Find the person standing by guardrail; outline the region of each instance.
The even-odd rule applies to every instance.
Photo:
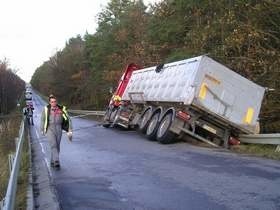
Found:
[[[32,106],[28,105],[23,109],[23,113],[26,117],[26,118],[28,125],[34,125],[33,118],[33,112],[34,108]]]
[[[60,149],[60,145],[62,134],[62,130],[66,130],[68,137],[72,137],[72,123],[65,106],[57,104],[57,100],[54,95],[50,95],[49,98],[49,105],[45,106],[41,116],[41,130],[43,135],[47,135],[51,149],[51,166],[56,168],[57,169],[61,168],[60,167],[59,155]],[[73,139],[69,138],[70,142]]]

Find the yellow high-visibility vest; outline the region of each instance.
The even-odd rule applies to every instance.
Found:
[[[48,132],[47,131],[48,126],[49,122],[49,110],[48,106],[45,106],[44,109],[45,120],[44,125],[44,133]],[[58,104],[59,109],[63,110],[62,111],[62,116],[64,119],[65,120],[69,120],[69,118],[66,108],[66,106],[59,106]]]

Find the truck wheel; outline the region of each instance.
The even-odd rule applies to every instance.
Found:
[[[152,111],[152,109],[150,108],[146,110],[139,120],[138,124],[139,126],[138,128],[141,133],[145,133],[148,125],[148,121],[149,122]]]
[[[157,141],[163,144],[166,144],[173,143],[175,138],[175,134],[170,131],[169,129],[171,126],[173,121],[172,118],[172,113],[167,113],[162,119],[159,124],[157,131],[156,136]]]
[[[146,134],[147,138],[150,140],[156,140],[156,136],[158,125],[158,121],[160,116],[160,112],[157,112],[153,114],[151,118],[147,127]]]
[[[118,107],[116,108],[112,111],[112,112],[110,116],[110,127],[115,127],[115,126],[117,123],[120,115],[121,109],[122,108]]]
[[[106,111],[103,119],[103,123],[102,126],[106,128],[109,128],[110,126],[110,122],[109,122],[111,111],[112,110],[108,107]]]
[[[109,118],[109,122],[112,123],[114,120],[117,114],[118,110],[118,108],[113,108],[110,114]]]

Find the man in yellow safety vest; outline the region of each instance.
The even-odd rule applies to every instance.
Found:
[[[49,99],[49,105],[45,106],[41,116],[41,130],[43,135],[45,135],[46,133],[51,149],[51,160],[50,162],[52,167],[59,169],[60,167],[59,155],[60,149],[60,145],[62,134],[62,130],[66,131],[70,141],[72,140],[72,125],[71,120],[68,114],[65,106],[62,106],[58,104],[55,96],[50,94]]]

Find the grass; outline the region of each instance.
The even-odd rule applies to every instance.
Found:
[[[27,199],[26,195],[28,184],[29,169],[30,165],[29,163],[28,140],[27,135],[25,135],[25,139],[22,152],[22,157],[21,162],[20,171],[18,179],[17,193],[16,198],[16,209],[22,210],[20,209],[26,209],[26,205]]]
[[[6,190],[9,177],[9,173],[8,156],[11,153],[15,151],[15,143],[14,139],[18,136],[19,127],[20,123],[20,118],[15,118],[7,119],[1,119],[0,123],[3,130],[0,134],[0,199],[2,199],[5,195]]]
[[[2,129],[0,135],[0,199],[2,200],[5,196],[9,178],[10,174],[9,171],[8,158],[8,154],[16,152],[15,143],[15,138],[18,137],[20,124],[22,119],[20,115],[16,117],[1,119],[0,122]],[[29,159],[28,148],[28,144],[26,134],[22,152],[22,157],[21,162],[20,173],[18,178],[18,182],[16,204],[16,209],[26,209],[26,194],[28,182]]]
[[[243,145],[232,146],[231,149],[232,151],[243,154],[248,154],[259,157],[263,157],[271,159],[280,160],[280,152],[276,152],[276,145],[268,145],[250,144],[241,144]]]

